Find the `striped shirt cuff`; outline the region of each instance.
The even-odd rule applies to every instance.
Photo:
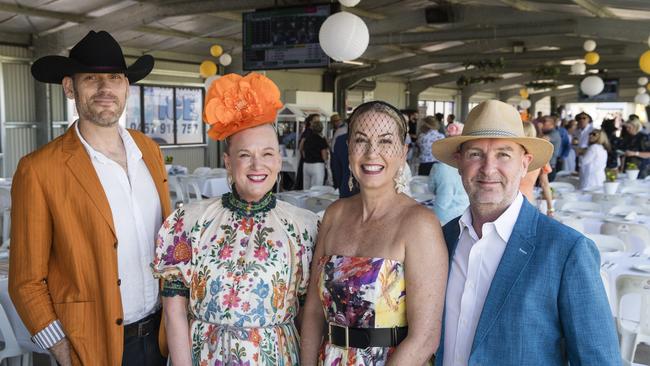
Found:
[[[49,324],[49,325],[37,333],[32,337],[32,341],[41,347],[46,350],[50,348],[60,341],[65,338],[65,334],[62,327],[61,322],[57,319]]]

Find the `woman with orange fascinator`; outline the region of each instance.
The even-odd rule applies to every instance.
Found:
[[[278,88],[271,80],[259,74],[252,73],[245,76],[230,74],[214,81],[208,90],[204,111],[204,119],[210,126],[209,137],[226,142],[224,158],[232,191],[219,198],[194,202],[176,210],[164,223],[157,236],[155,260],[152,265],[154,274],[163,280],[162,296],[170,355],[174,365],[299,365],[299,347],[296,326],[302,298],[306,295],[312,251],[316,234],[317,215],[277,200],[272,191],[282,164],[277,135],[273,126],[277,111],[282,105]]]

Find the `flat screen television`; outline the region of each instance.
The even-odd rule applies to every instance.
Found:
[[[594,96],[588,96],[579,89],[578,92],[578,102],[613,102],[618,100],[619,80],[617,79],[611,79],[603,78],[604,88],[602,92]]]
[[[331,60],[323,51],[320,46],[318,37],[320,28],[325,19],[339,8],[338,3],[334,4],[319,4],[256,10],[256,11],[243,13],[243,69],[247,71],[277,69],[312,68],[326,67]]]

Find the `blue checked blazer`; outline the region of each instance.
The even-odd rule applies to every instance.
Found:
[[[618,341],[613,318],[599,273],[600,265],[599,253],[594,243],[578,232],[540,213],[525,200],[490,287],[475,333],[468,364],[476,366],[509,365],[566,365],[568,361],[572,366],[587,365],[621,365]],[[450,263],[458,241],[460,227],[456,218],[444,226],[443,231],[450,255]],[[436,365],[442,365],[444,354],[444,330],[436,357]]]

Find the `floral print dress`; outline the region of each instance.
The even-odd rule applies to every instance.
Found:
[[[298,337],[294,322],[299,306],[299,298],[306,296],[310,266],[317,227],[317,215],[276,199],[270,192],[259,202],[250,204],[240,199],[236,193],[228,193],[219,199],[198,201],[177,210],[164,222],[157,239],[155,260],[152,265],[155,277],[164,278],[162,296],[185,296],[189,298],[188,311],[190,322],[193,365],[299,365]]]
[[[319,291],[327,323],[357,328],[383,328],[402,327],[407,325],[406,306],[406,290],[404,276],[404,267],[401,262],[389,259],[365,257],[354,257],[333,255],[323,257],[320,261],[321,275],[319,283]],[[320,352],[319,361],[321,365],[334,366],[385,365],[394,349],[389,347],[345,348],[331,344],[325,339]]]

